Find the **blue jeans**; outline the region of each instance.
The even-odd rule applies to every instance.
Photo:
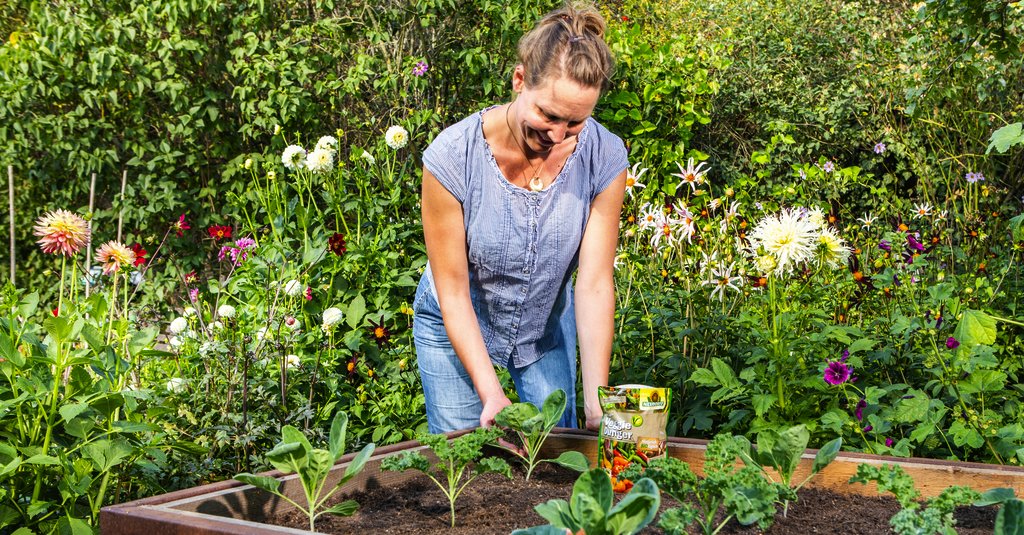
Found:
[[[482,403],[467,372],[455,352],[448,338],[436,300],[428,282],[419,284],[414,304],[413,336],[424,393],[429,432],[440,433],[479,426]],[[547,351],[541,359],[521,368],[507,366],[521,401],[531,403],[540,408],[549,394],[560,388],[566,393],[566,409],[558,426],[576,428],[576,362],[575,339],[567,340]],[[575,333],[575,328],[566,328],[562,332]]]

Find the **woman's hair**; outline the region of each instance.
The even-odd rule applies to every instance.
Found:
[[[566,77],[585,87],[607,88],[614,68],[614,62],[610,49],[603,39],[606,26],[604,19],[596,9],[589,5],[577,7],[568,2],[565,6],[544,16],[535,27],[521,38],[518,45],[518,59],[525,69],[525,82],[528,87],[536,87],[550,78]]]

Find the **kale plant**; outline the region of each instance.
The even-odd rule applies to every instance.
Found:
[[[969,487],[953,486],[946,488],[937,496],[926,501],[923,505],[918,502],[920,494],[916,489],[912,478],[896,465],[886,465],[876,466],[865,464],[860,464],[850,482],[868,483],[873,481],[877,484],[879,492],[891,492],[903,508],[890,519],[890,525],[898,535],[955,535],[953,512],[957,506],[968,505],[980,499],[981,495]]]
[[[625,496],[613,506],[614,493],[610,477],[603,469],[596,468],[583,473],[574,484],[570,501],[555,499],[536,506],[535,510],[551,524],[513,531],[513,535],[565,535],[566,531],[591,535],[630,535],[636,533],[650,523],[660,506],[660,493],[657,485],[649,478],[639,479]]]
[[[495,421],[498,426],[510,429],[517,435],[521,444],[521,448],[500,443],[497,444],[520,458],[527,467],[526,480],[530,479],[533,471],[540,462],[552,462],[577,471],[582,472],[589,468],[589,462],[583,454],[577,451],[565,451],[557,459],[537,459],[541,447],[556,424],[560,421],[566,406],[566,393],[559,388],[548,396],[540,410],[531,403],[517,403],[507,406],[495,416]]]
[[[842,447],[842,438],[836,438],[825,445],[815,455],[810,474],[802,481],[794,487],[792,481],[793,477],[809,441],[810,435],[806,427],[802,424],[780,431],[767,429],[757,433],[757,447],[752,446],[745,437],[736,437],[740,447],[740,457],[746,465],[759,468],[770,478],[764,467],[770,467],[777,472],[781,481],[780,495],[783,503],[783,517],[787,516],[789,503],[797,499],[796,492],[816,474],[834,460]]]
[[[743,442],[728,434],[720,434],[709,443],[705,454],[704,479],[698,478],[684,461],[670,457],[652,459],[644,470],[639,464],[632,464],[624,470],[622,477],[629,479],[644,476],[653,480],[661,490],[678,501],[681,506],[666,510],[659,519],[659,527],[673,535],[685,534],[689,526],[697,522],[705,535],[717,533],[734,516],[741,525],[757,524],[761,529],[766,529],[773,523],[776,503],[782,485],[770,482],[759,467],[747,466],[737,469],[734,461],[743,450]],[[716,524],[715,517],[720,507],[725,509],[725,517]]]
[[[315,531],[315,519],[322,514],[327,513],[343,516],[350,516],[357,510],[358,504],[353,500],[347,500],[331,507],[321,510],[325,502],[348,481],[362,470],[376,447],[372,443],[365,446],[348,465],[340,480],[329,490],[325,492],[325,482],[334,463],[344,455],[344,447],[348,418],[345,413],[338,413],[332,421],[327,450],[313,448],[305,436],[295,427],[287,425],[282,428],[282,440],[265,457],[276,468],[285,473],[297,473],[306,498],[306,505],[302,506],[280,491],[281,481],[276,478],[243,473],[236,475],[235,479],[267,491],[292,504],[309,518],[310,531]]]
[[[503,432],[497,427],[478,428],[471,432],[449,441],[444,434],[424,435],[417,439],[432,450],[439,462],[432,466],[426,456],[418,451],[412,451],[396,456],[383,459],[381,466],[382,470],[401,471],[412,469],[419,470],[429,477],[442,491],[449,500],[451,516],[451,526],[455,527],[455,504],[458,497],[469,484],[479,476],[489,472],[495,472],[511,478],[510,468],[504,460],[493,457],[483,457],[482,447],[486,444],[494,442]]]
[[[972,504],[976,506],[983,507],[998,504],[1002,506],[996,516],[993,535],[1024,535],[1024,501],[1016,498],[1014,490],[1010,488],[994,488],[982,494],[980,498]]]

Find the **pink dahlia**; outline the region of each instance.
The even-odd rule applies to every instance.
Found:
[[[102,265],[103,273],[109,275],[120,270],[120,268],[129,266],[134,263],[136,256],[132,250],[119,242],[111,240],[102,245],[97,251],[95,257],[96,262]]]
[[[67,257],[75,254],[89,242],[90,235],[87,223],[81,216],[63,209],[59,209],[45,214],[37,220],[33,235],[40,237],[38,241],[44,253],[51,254],[62,254]]]

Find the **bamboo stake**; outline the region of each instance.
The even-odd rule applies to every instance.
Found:
[[[91,275],[92,243],[93,243],[92,234],[92,225],[94,205],[96,174],[95,172],[91,174],[90,186],[88,220],[87,222],[90,238],[87,245],[87,250],[85,262],[85,297],[88,298],[90,294],[91,284]]]
[[[119,209],[117,231],[117,241],[120,243],[122,239],[123,210],[124,199],[126,186],[127,170],[123,170],[120,194],[120,201],[121,203]]]
[[[15,283],[15,271],[16,267],[15,250],[15,226],[14,203],[14,174],[13,165],[8,165],[9,189],[9,202],[10,248],[10,281],[13,286]]]

